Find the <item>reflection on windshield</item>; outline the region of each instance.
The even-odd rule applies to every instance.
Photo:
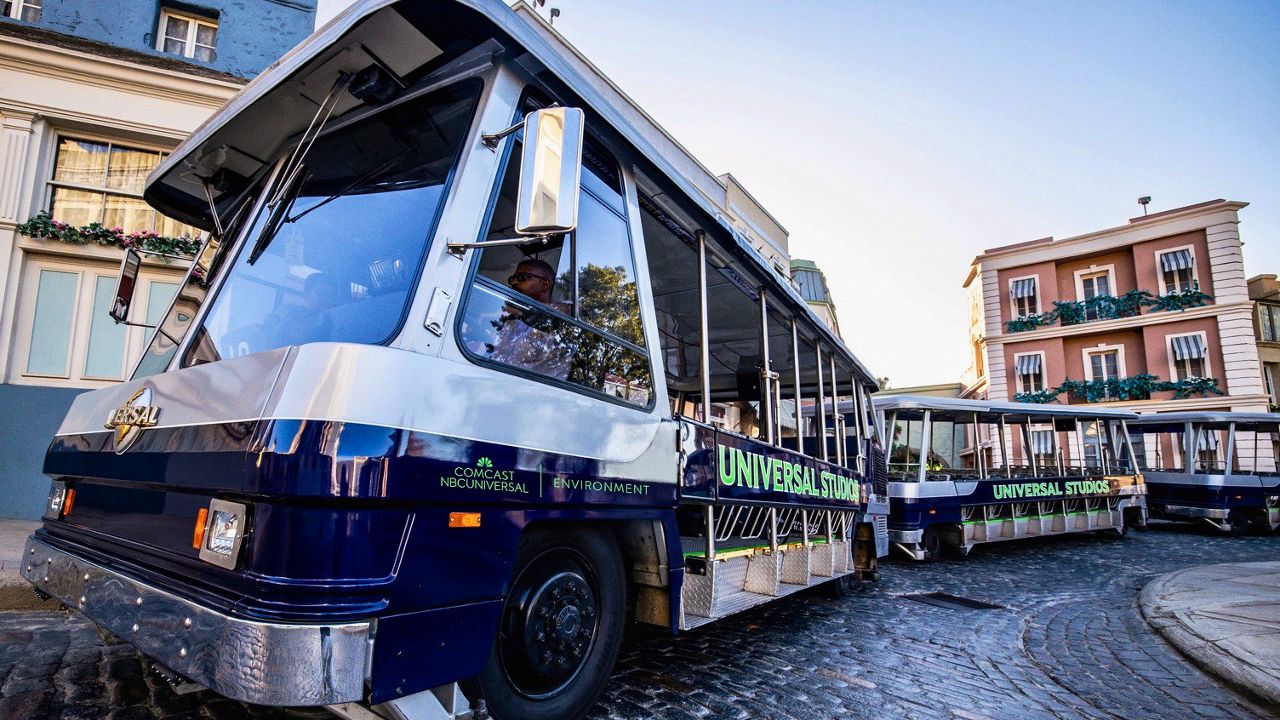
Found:
[[[479,84],[470,84],[404,102],[319,138],[308,155],[299,190],[276,215],[280,222],[268,223],[269,212],[264,212],[244,243],[255,248],[254,257],[242,250],[186,355],[186,366],[310,342],[383,343],[396,331],[416,277],[474,106]]]

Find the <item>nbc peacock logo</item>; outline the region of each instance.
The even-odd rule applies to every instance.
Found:
[[[493,467],[492,461],[487,457],[482,457],[477,460],[476,467],[481,468],[487,469]]]

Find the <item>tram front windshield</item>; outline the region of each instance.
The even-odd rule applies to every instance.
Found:
[[[470,84],[410,99],[355,122],[325,132],[306,153],[295,191],[284,194],[275,208],[265,206],[238,250],[238,255],[185,356],[184,365],[194,365],[291,345],[315,342],[384,343],[398,331],[475,106],[479,84]]]

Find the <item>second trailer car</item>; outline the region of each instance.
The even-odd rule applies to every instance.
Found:
[[[889,533],[891,545],[915,560],[935,560],[948,546],[966,554],[976,544],[1082,531],[1109,530],[1123,533],[1128,526],[1145,525],[1145,488],[1124,429],[1136,415],[1088,406],[991,402],[904,395],[875,397],[875,407],[884,417],[885,434],[891,439],[889,465]]]

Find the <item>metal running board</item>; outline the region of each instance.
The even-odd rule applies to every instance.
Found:
[[[970,521],[963,524],[962,545],[968,547],[977,544],[1008,540],[1124,527],[1123,510],[1082,511],[1069,514],[1062,514]]]
[[[347,703],[325,706],[331,713],[346,720],[465,720],[473,717],[472,707],[456,682],[405,696],[372,707],[363,703]],[[479,714],[487,716],[483,711],[483,701],[478,701]]]

